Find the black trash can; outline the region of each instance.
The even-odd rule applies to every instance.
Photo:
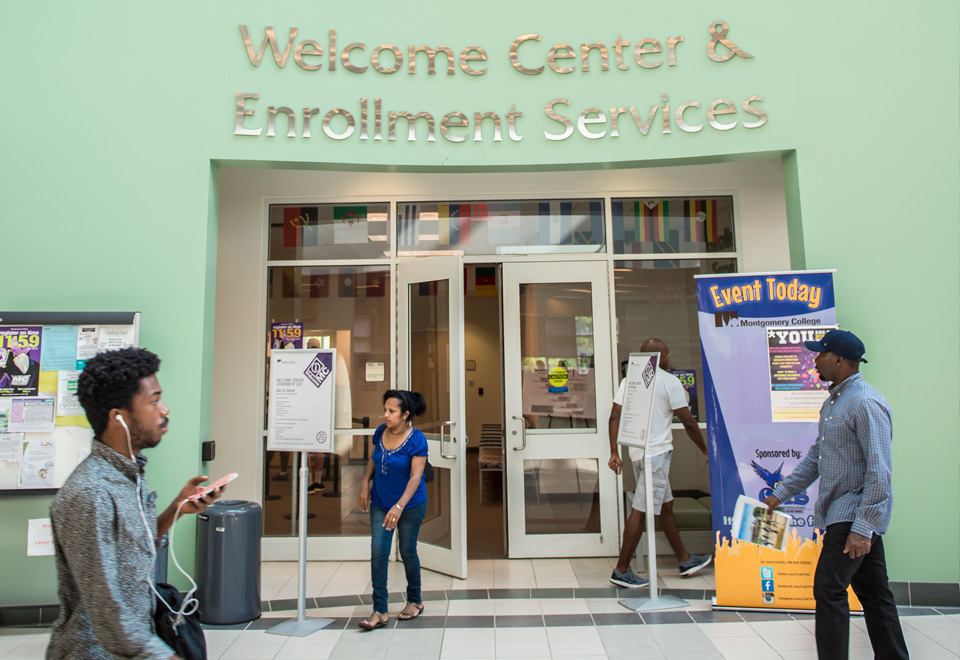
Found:
[[[260,582],[260,545],[262,525],[262,510],[259,504],[247,501],[228,500],[216,502],[198,517],[197,558],[197,578],[200,621],[206,624],[229,625],[251,621],[261,617]]]

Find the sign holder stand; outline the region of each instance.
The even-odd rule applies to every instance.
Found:
[[[660,595],[658,583],[654,515],[646,515],[646,528],[649,564],[649,581],[650,597],[642,597],[618,600],[619,604],[636,612],[650,612],[688,607],[689,603],[682,599],[671,595]],[[652,458],[645,452],[644,461],[645,501],[649,503],[653,502],[652,481]]]
[[[268,449],[294,451],[299,458],[298,482],[299,488],[299,544],[297,618],[276,625],[265,631],[272,634],[299,637],[305,637],[332,624],[333,618],[306,617],[306,578],[309,458],[313,435],[324,450],[329,443],[332,450],[333,428],[333,406],[334,398],[336,353],[335,349],[285,349],[271,354],[270,412],[268,434]],[[326,385],[327,397],[319,396],[322,385]],[[321,360],[321,354],[330,358]]]
[[[308,501],[307,484],[309,479],[308,452],[302,452],[301,457],[301,464],[299,472],[299,528],[298,593],[298,612],[297,619],[283,622],[267,630],[268,633],[273,634],[300,637],[305,637],[334,623],[332,618],[315,618],[307,617],[305,611],[307,529],[307,505]]]
[[[684,600],[671,595],[659,595],[657,568],[655,526],[654,516],[648,511],[646,517],[646,525],[647,545],[649,561],[648,565],[650,597],[643,597],[624,599],[617,601],[621,606],[636,612],[650,612],[682,608],[690,605]],[[650,408],[647,409],[645,431],[642,436],[644,452],[644,485],[645,501],[649,504],[653,502],[652,474],[652,458],[646,451],[646,440],[649,436],[650,414]],[[634,360],[641,357],[644,361],[654,359],[654,366],[659,362],[659,353],[630,353],[630,368],[634,367]],[[656,389],[656,371],[649,387]],[[627,404],[625,395],[623,404]],[[631,375],[628,369],[628,380]]]

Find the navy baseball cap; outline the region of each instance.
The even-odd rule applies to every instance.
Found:
[[[863,342],[853,333],[845,330],[834,329],[826,333],[820,341],[805,341],[804,345],[808,349],[815,352],[829,352],[852,361],[867,363],[863,356],[865,349]]]

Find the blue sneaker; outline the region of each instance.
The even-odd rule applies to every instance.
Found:
[[[649,580],[641,577],[635,574],[629,566],[625,573],[621,573],[614,569],[610,578],[610,582],[616,585],[628,588],[641,588],[649,586]]]
[[[690,560],[679,564],[679,568],[681,576],[686,577],[693,575],[711,563],[712,559],[712,555],[691,555]]]

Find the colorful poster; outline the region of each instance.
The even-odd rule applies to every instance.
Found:
[[[692,416],[698,421],[700,420],[699,411],[699,401],[697,391],[697,386],[696,371],[692,369],[671,369],[667,371],[676,376],[680,381],[687,394],[688,407]],[[673,422],[679,424],[679,419],[675,416]]]
[[[743,495],[762,501],[779,481],[792,472],[810,449],[817,437],[817,417],[780,423],[797,392],[810,392],[801,396],[822,397],[820,386],[812,387],[804,366],[808,357],[800,353],[803,334],[836,326],[836,316],[832,271],[696,276],[703,367],[704,413],[708,429],[713,528],[716,535],[716,567],[717,605],[730,607],[813,608],[812,578],[819,547],[812,524],[818,483],[782,506],[792,521],[783,552],[746,543],[730,535],[738,498]],[[773,591],[765,590],[760,575],[761,568],[772,570]],[[773,392],[774,384],[784,388]],[[815,403],[807,400],[807,409]]]
[[[821,380],[814,364],[815,354],[804,347],[804,341],[819,341],[833,326],[818,326],[820,327],[774,328],[767,329],[767,336],[770,373],[772,422],[818,422],[820,409],[824,400],[829,396],[829,384]]]
[[[30,396],[38,393],[42,345],[42,326],[26,326],[18,327],[6,326],[0,328],[0,396]]]
[[[270,345],[271,349],[299,349],[303,348],[303,324],[299,322],[289,322],[287,323],[272,323],[271,328]]]

